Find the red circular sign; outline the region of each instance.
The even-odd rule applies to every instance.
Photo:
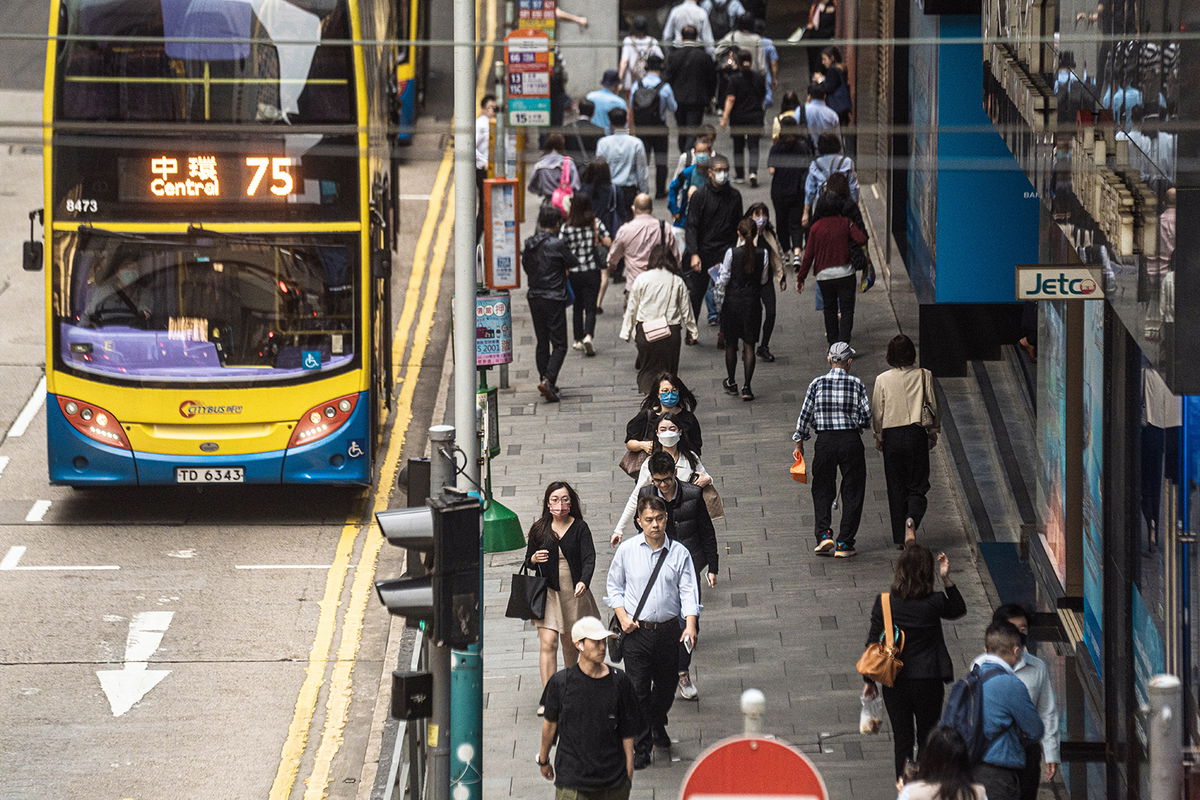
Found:
[[[821,776],[808,758],[790,746],[778,740],[755,737],[734,737],[717,743],[702,754],[691,767],[683,782],[679,800],[729,800],[740,797],[768,797],[790,800],[828,800],[829,796]]]

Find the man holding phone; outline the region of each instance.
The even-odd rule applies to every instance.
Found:
[[[618,548],[608,572],[606,602],[613,610],[625,634],[623,650],[625,668],[647,723],[634,742],[634,769],[649,767],[653,747],[670,748],[671,741],[666,729],[667,716],[674,700],[677,678],[679,642],[693,647],[697,638],[699,599],[695,568],[688,547],[667,538],[667,505],[661,497],[643,496],[638,499],[636,518],[642,533],[626,540]],[[686,620],[681,634],[678,619]]]

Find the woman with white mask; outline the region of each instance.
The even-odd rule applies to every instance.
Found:
[[[655,428],[655,441],[652,452],[665,452],[674,459],[676,466],[676,476],[678,480],[693,483],[702,487],[712,484],[712,479],[692,447],[686,431],[671,414],[660,415]],[[636,509],[638,491],[650,481],[649,458],[641,466],[636,482],[610,540],[610,544],[614,547],[620,544],[624,532],[633,520]]]

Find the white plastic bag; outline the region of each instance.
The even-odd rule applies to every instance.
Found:
[[[879,733],[883,723],[884,705],[881,695],[877,692],[874,698],[861,697],[862,709],[860,713],[860,733],[866,735],[875,735]]]

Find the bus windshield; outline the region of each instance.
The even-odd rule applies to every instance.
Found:
[[[324,42],[351,39],[347,0],[63,0],[57,62],[59,119],[70,121],[243,122],[290,124],[351,123],[354,119],[353,61],[351,46]],[[70,37],[104,37],[82,40]]]
[[[322,377],[354,363],[358,264],[353,236],[238,237],[221,235],[136,237],[84,230],[55,234],[54,297],[57,359],[62,368],[119,380],[201,384],[263,382]]]

